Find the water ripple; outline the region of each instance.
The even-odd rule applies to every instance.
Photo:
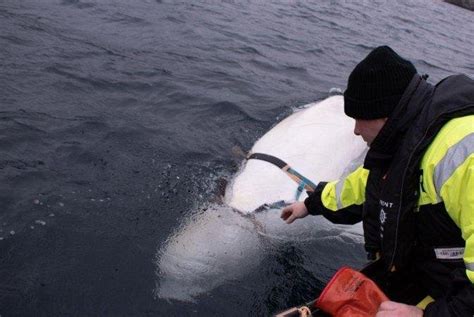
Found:
[[[214,187],[237,170],[239,164],[229,151],[235,144],[248,151],[257,138],[294,108],[326,97],[332,87],[345,88],[350,70],[375,47],[386,43],[412,61],[421,73],[428,73],[433,83],[453,73],[474,74],[472,51],[474,47],[472,12],[440,1],[423,0],[381,1],[282,1],[62,0],[26,1],[4,0],[0,2],[0,106],[0,248],[2,252],[0,278],[6,284],[0,291],[2,314],[11,315],[190,315],[269,315],[319,290],[323,280],[332,274],[333,268],[327,260],[331,244],[324,250],[307,246],[315,256],[309,260],[296,245],[289,245],[284,254],[279,250],[251,275],[226,284],[199,299],[198,304],[177,305],[154,299],[151,293],[156,281],[152,260],[157,248],[197,205],[216,199]],[[349,247],[342,256],[355,263],[358,252]],[[286,273],[291,271],[296,281],[289,280]],[[79,302],[76,289],[83,290]],[[297,260],[285,261],[285,254]]]

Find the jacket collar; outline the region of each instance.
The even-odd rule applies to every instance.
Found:
[[[415,119],[427,103],[435,88],[420,76],[416,73],[402,96],[400,101],[371,145],[364,162],[364,167],[368,169],[375,167],[383,167],[387,168],[390,164],[394,155],[398,150],[402,141],[406,133],[411,126]]]

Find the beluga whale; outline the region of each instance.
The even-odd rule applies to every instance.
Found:
[[[279,218],[281,206],[296,201],[303,201],[307,196],[307,191],[318,182],[336,180],[342,175],[346,167],[353,164],[362,164],[368,146],[353,133],[354,121],[343,113],[343,96],[333,96],[318,102],[308,104],[277,124],[256,142],[227,186],[223,203],[213,203],[191,214],[158,249],[155,260],[157,277],[155,296],[163,299],[193,302],[226,282],[239,280],[258,267],[268,251],[268,245],[277,246],[279,242],[302,241],[317,243],[318,239],[333,238],[332,245],[347,242],[362,245],[363,241],[361,225],[349,227],[331,224],[322,217],[307,217],[288,226]]]

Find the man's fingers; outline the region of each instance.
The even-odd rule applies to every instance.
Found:
[[[296,202],[291,205],[284,208],[283,209],[280,217],[288,223],[286,224],[290,224],[296,220],[296,219],[305,217],[308,213],[305,206],[302,202]]]
[[[286,220],[292,213],[292,208],[290,207],[285,207],[282,211],[282,212],[280,217],[284,220]]]
[[[287,224],[291,224],[297,217],[293,214],[291,214],[291,215],[286,221]]]
[[[384,310],[384,311],[393,310],[397,309],[399,307],[399,303],[398,303],[391,301],[384,301],[386,302],[382,302],[379,308],[379,311]]]
[[[423,317],[423,311],[419,308],[415,306],[412,306],[401,303],[387,301],[382,303],[379,307],[376,317],[409,317],[407,316],[414,317]]]

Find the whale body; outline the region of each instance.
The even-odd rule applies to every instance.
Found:
[[[358,157],[366,149],[366,145],[361,138],[353,134],[354,120],[343,113],[343,96],[333,96],[321,102],[309,104],[303,109],[293,114],[279,123],[254,144],[251,150],[252,153],[262,153],[274,156],[284,161],[314,183],[337,179],[349,162]],[[244,212],[251,212],[265,203],[280,201],[290,201],[294,199],[298,185],[279,169],[265,161],[255,160],[249,160],[237,175],[226,192],[226,203],[232,207]],[[304,201],[308,194],[304,193],[298,199]]]
[[[321,217],[307,217],[288,226],[279,218],[280,210],[269,210],[262,212],[253,212],[257,207],[279,201],[289,202],[295,199],[295,195],[298,185],[277,167],[267,162],[258,160],[248,160],[243,163],[240,169],[230,182],[224,198],[225,204],[211,204],[205,208],[191,214],[167,240],[157,252],[156,261],[156,269],[157,279],[155,293],[156,297],[184,301],[194,301],[224,283],[241,279],[248,273],[258,267],[270,246],[275,247],[280,242],[292,241],[324,245],[329,238],[332,245],[352,243],[362,246],[363,241],[361,225],[349,227],[333,225]],[[362,158],[367,147],[361,139],[353,134],[354,121],[346,116],[343,111],[343,97],[334,96],[317,103],[312,103],[297,111],[279,123],[257,141],[250,151],[273,155],[285,161],[300,173],[314,182],[336,180],[348,164]],[[304,192],[298,199],[303,200],[307,196]]]

